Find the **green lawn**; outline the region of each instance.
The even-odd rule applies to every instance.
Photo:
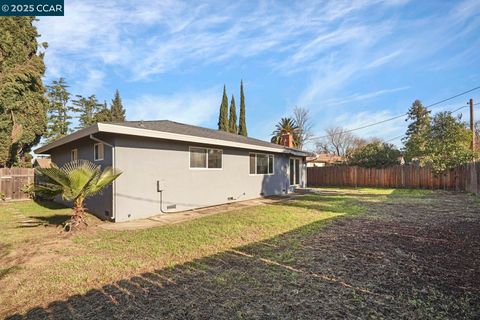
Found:
[[[237,247],[271,238],[283,233],[320,221],[343,215],[358,214],[362,210],[355,203],[354,197],[309,195],[287,203],[252,207],[219,214],[177,224],[136,231],[106,231],[95,226],[100,222],[90,217],[90,228],[72,236],[61,233],[58,225],[69,217],[70,209],[50,204],[41,205],[31,201],[6,204],[0,205],[0,285],[2,289],[0,293],[0,315],[21,311],[75,294],[82,294],[92,288],[142,272],[169,267]],[[365,193],[373,193],[370,189]]]
[[[480,203],[470,194],[443,191],[376,189],[368,188],[323,188],[314,193],[287,202],[244,208],[171,225],[135,231],[111,231],[99,227],[101,221],[89,216],[89,228],[74,234],[63,234],[59,225],[69,217],[70,209],[50,204],[27,202],[0,204],[0,318],[16,314],[12,319],[41,319],[184,318],[247,319],[256,318],[301,319],[336,318],[477,319],[480,312],[478,253],[480,246]]]

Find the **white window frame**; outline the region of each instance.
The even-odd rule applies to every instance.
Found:
[[[188,161],[190,170],[223,170],[223,149],[213,148],[198,146],[189,146]],[[205,167],[191,167],[191,150],[192,148],[197,149],[202,149],[206,150],[205,165]],[[219,168],[209,168],[208,165],[208,159],[209,155],[208,150],[213,150],[220,151],[221,157],[221,167]]]
[[[103,143],[95,143],[93,149],[93,155],[94,161],[100,161],[104,160],[104,154],[105,152]],[[99,154],[100,152],[100,147],[102,150],[102,157],[97,157],[100,156],[96,153],[95,149],[97,145],[98,147]]]
[[[267,175],[274,175],[275,173],[275,156],[274,154],[262,153],[255,153],[251,152],[250,154],[249,152],[248,162],[249,166],[248,167],[249,172],[248,170],[250,176]],[[257,155],[265,155],[269,158],[272,157],[272,173],[257,173]],[[250,173],[250,155],[255,155],[255,163],[254,168],[255,166],[255,173]]]
[[[71,161],[75,161],[78,160],[78,150],[79,149],[75,148],[71,150]]]
[[[297,157],[291,157],[289,158],[289,162],[288,169],[289,167],[288,173],[288,177],[290,186],[298,186],[302,185],[302,181],[303,169],[302,167],[304,164],[301,158]],[[296,172],[295,168],[292,168],[290,164],[290,160],[294,160],[294,167],[295,165],[295,161],[298,161],[299,163],[299,171],[301,172]],[[290,182],[290,175],[292,169],[294,172],[294,180],[292,185]],[[294,183],[298,175],[298,179],[299,183]]]

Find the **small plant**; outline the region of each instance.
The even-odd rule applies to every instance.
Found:
[[[24,193],[28,195],[30,197],[28,198],[34,199],[35,197],[35,189],[34,191],[35,186],[34,183],[29,183],[24,185],[23,185],[20,190]]]
[[[73,201],[73,207],[72,218],[65,224],[64,231],[71,231],[86,225],[84,201],[88,198],[100,193],[103,189],[115,180],[121,173],[110,167],[104,169],[86,160],[77,160],[66,164],[60,168],[53,163],[50,168],[37,168],[36,171],[46,179],[42,184],[36,184],[34,188],[34,192],[47,197],[53,197],[60,194],[64,200]]]
[[[4,193],[0,192],[0,201],[6,201],[6,195]]]

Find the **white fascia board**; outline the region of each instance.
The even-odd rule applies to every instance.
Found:
[[[145,137],[156,138],[168,140],[187,142],[211,145],[225,146],[229,147],[263,151],[278,153],[293,153],[287,149],[259,146],[246,143],[234,142],[225,140],[208,138],[167,132],[138,128],[129,127],[118,125],[99,123],[99,131],[113,133]]]
[[[59,146],[90,135],[95,133],[102,132],[136,136],[154,138],[177,141],[213,145],[222,146],[252,150],[277,153],[290,154],[303,157],[307,155],[305,152],[297,150],[290,150],[283,148],[278,148],[261,146],[245,143],[228,141],[219,139],[206,138],[202,137],[160,131],[109,124],[101,123],[97,123],[97,124],[84,129],[80,130],[49,144],[43,146],[35,150],[35,154],[40,154]]]
[[[41,154],[54,148],[62,145],[93,134],[99,132],[99,128],[97,124],[91,126],[77,131],[71,134],[61,138],[51,143],[42,146],[34,150],[35,154]]]

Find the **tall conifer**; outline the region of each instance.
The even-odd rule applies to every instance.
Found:
[[[247,135],[246,116],[245,105],[245,101],[243,85],[243,80],[241,81],[240,90],[240,112],[239,121],[238,134],[246,137]]]
[[[122,103],[118,89],[117,89],[115,93],[114,99],[112,100],[111,109],[111,121],[116,122],[123,122],[126,120],[125,117],[125,110],[122,104]]]
[[[235,103],[234,96],[232,95],[230,107],[229,120],[229,132],[237,134],[238,132],[237,120],[236,107]]]
[[[45,96],[45,88],[41,80],[45,71],[44,54],[39,52],[38,35],[36,27],[32,24],[36,17],[27,16],[17,17],[0,17],[0,167],[30,165],[29,161],[30,157],[29,153],[34,145],[38,144],[47,127],[47,118],[48,102]],[[41,43],[43,48],[47,47],[47,43]]]
[[[224,84],[224,87],[222,101],[220,107],[219,117],[218,124],[218,130],[225,131],[229,131],[228,107],[228,100],[226,92],[226,88]]]

